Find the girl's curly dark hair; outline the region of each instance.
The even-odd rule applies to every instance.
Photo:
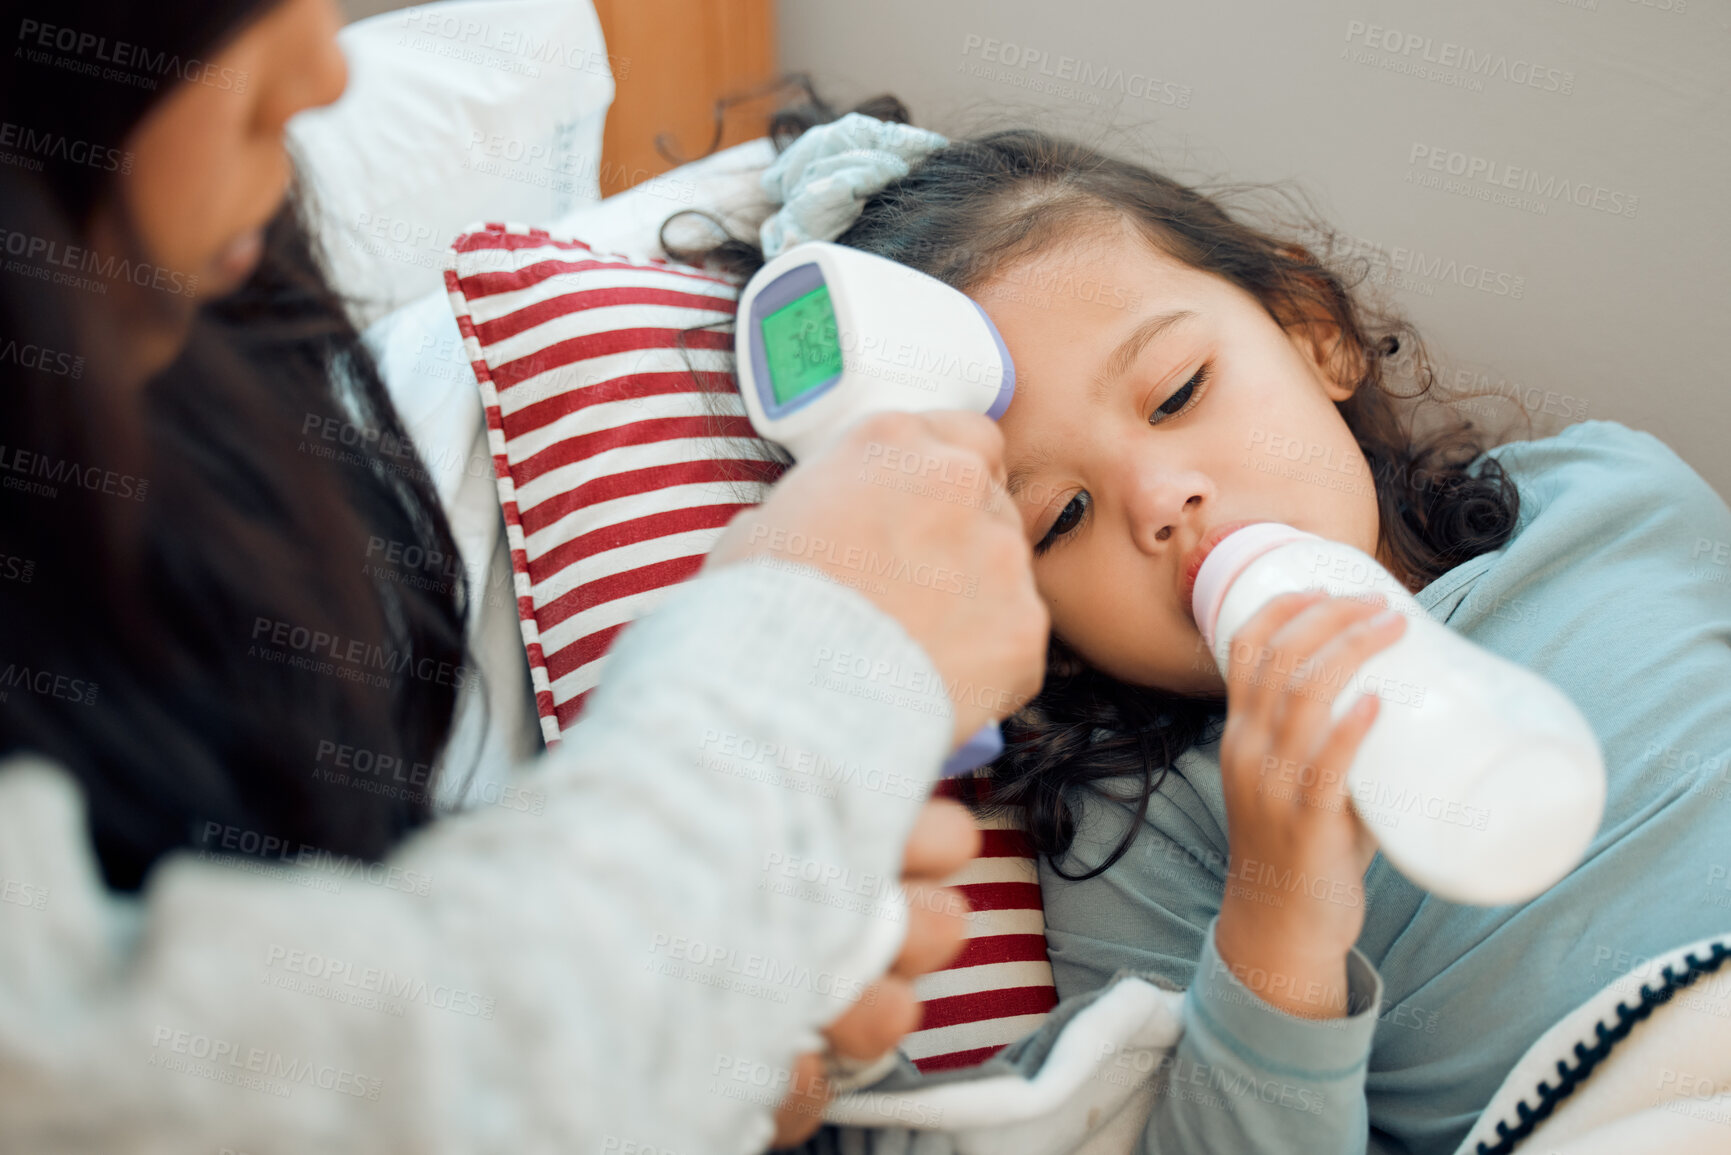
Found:
[[[1254,296],[1286,331],[1333,338],[1331,372],[1357,388],[1338,408],[1362,451],[1378,497],[1381,537],[1393,559],[1419,587],[1481,553],[1500,548],[1514,533],[1520,512],[1517,488],[1492,457],[1474,475],[1468,467],[1494,439],[1457,413],[1422,438],[1397,403],[1417,402],[1435,387],[1435,374],[1417,331],[1391,308],[1369,302],[1357,287],[1371,275],[1370,260],[1303,205],[1285,227],[1258,228],[1227,212],[1225,197],[1261,188],[1253,185],[1187,186],[1144,166],[1035,129],[1017,128],[954,140],[867,200],[858,219],[836,242],[876,253],[927,273],[965,292],[1049,245],[1115,218],[1130,221],[1157,249],[1198,270],[1220,276]],[[1188,696],[1127,684],[1093,669],[1054,632],[1050,640],[1044,686],[1036,698],[1004,723],[1007,751],[990,767],[989,805],[1017,808],[1035,847],[1065,878],[1091,878],[1109,868],[1127,849],[1165,772],[1185,749],[1217,739],[1225,718],[1225,699]],[[1106,861],[1078,876],[1058,867],[1076,833],[1071,793],[1084,788],[1138,807],[1137,819]],[[747,279],[765,262],[757,240],[727,235],[727,224],[708,216],[726,238],[697,246],[669,243],[666,226],[686,212],[664,222],[661,241],[671,257]],[[773,116],[769,134],[779,152],[807,129],[840,116],[798,76],[808,99]],[[912,123],[905,105],[885,94],[852,109],[880,119]],[[1385,381],[1389,376],[1411,377],[1417,391],[1396,394]],[[1107,779],[1133,778],[1132,792],[1107,791]]]

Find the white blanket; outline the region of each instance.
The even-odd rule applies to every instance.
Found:
[[[1524,1155],[1704,1155],[1731,1152],[1731,933],[1645,960],[1579,1007],[1538,1039],[1507,1077],[1456,1155],[1516,1151]],[[917,1090],[868,1090],[837,1098],[825,1118],[845,1128],[813,1145],[820,1155],[1114,1155],[1135,1151],[1157,1095],[1171,1092],[1163,1061],[1179,1039],[1182,992],[1123,976],[1081,1007],[1059,1012],[1028,1049],[1005,1065],[924,1078],[904,1072],[883,1085],[921,1082]]]

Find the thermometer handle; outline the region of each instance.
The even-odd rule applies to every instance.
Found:
[[[941,776],[947,778],[960,776],[998,757],[1005,748],[1000,727],[997,723],[986,723],[946,760],[941,771]]]

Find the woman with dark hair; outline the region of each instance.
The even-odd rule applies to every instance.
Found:
[[[1053,625],[1043,691],[1005,724],[1007,749],[991,770],[993,796],[1019,816],[1039,852],[1049,954],[1062,1000],[1101,990],[1126,970],[1187,988],[1183,1030],[1142,1137],[1148,1152],[1452,1152],[1527,1046],[1617,974],[1603,960],[1651,957],[1724,930],[1728,919],[1702,885],[1720,877],[1731,829],[1731,583],[1695,561],[1731,537],[1731,509],[1660,440],[1611,421],[1585,421],[1551,437],[1497,444],[1461,419],[1421,437],[1398,404],[1429,392],[1433,374],[1413,328],[1365,299],[1325,224],[1259,227],[1215,197],[1144,166],[1036,130],[1017,128],[949,141],[868,198],[837,242],[893,259],[969,293],[992,318],[1017,366],[1016,395],[1001,419],[1009,478]],[[1401,580],[1430,614],[1472,640],[1547,677],[1579,705],[1602,743],[1610,786],[1605,820],[1580,866],[1534,900],[1489,909],[1457,906],[1424,893],[1389,867],[1354,805],[1393,820],[1483,822],[1485,815],[1442,811],[1435,797],[1361,799],[1348,790],[1345,771],[1378,711],[1404,709],[1424,687],[1369,691],[1335,724],[1328,706],[1367,658],[1402,636],[1400,616],[1318,591],[1272,599],[1232,640],[1232,670],[1219,670],[1192,617],[1186,587],[1203,550],[1236,523],[1275,520],[1356,546]],[[765,259],[756,240],[733,238],[670,252],[747,278]],[[838,119],[817,97],[775,120],[778,144]],[[848,114],[907,123],[907,109],[886,95]],[[1397,356],[1422,387],[1408,398],[1392,388]]]
[[[0,81],[0,250],[0,1018],[0,1147],[23,1149],[463,1150],[498,1146],[603,1149],[608,1138],[656,1149],[747,1146],[809,1132],[827,1089],[808,1053],[782,1102],[696,1095],[720,1053],[747,1067],[783,1068],[824,1043],[833,1061],[875,1059],[914,1024],[911,977],[942,963],[960,942],[959,919],[922,894],[971,854],[972,828],[961,808],[849,789],[825,799],[694,767],[708,732],[816,748],[935,775],[941,756],[991,716],[969,702],[924,715],[805,686],[811,645],[871,654],[951,682],[1036,688],[1045,626],[1013,515],[978,500],[945,508],[851,481],[853,441],[809,464],[721,538],[700,576],[620,637],[584,722],[532,771],[537,806],[433,818],[432,792],[374,793],[321,770],[326,750],[375,766],[438,767],[474,668],[465,648],[466,588],[389,582],[365,566],[370,541],[457,556],[447,522],[409,440],[292,204],[283,129],[291,115],[337,98],[347,80],[329,0],[184,0],[146,5],[90,1],[4,7],[15,48]],[[916,548],[957,569],[991,571],[968,608],[907,581],[865,597],[826,579],[823,564],[753,565],[752,528],[818,526],[865,548]],[[908,881],[910,916],[898,943],[878,923],[819,903],[765,903],[756,888],[766,847]],[[979,479],[1001,478],[1001,442],[989,420],[960,414],[868,422],[857,435],[902,441]],[[720,943],[836,982],[729,1002],[684,946]],[[333,460],[304,452],[303,432],[338,426],[354,452]]]
[[[462,627],[469,597],[460,580],[427,589],[370,579],[363,567],[371,537],[455,556],[450,530],[425,470],[402,470],[377,447],[409,440],[292,207],[278,210],[291,175],[276,108],[216,164],[196,153],[226,144],[221,117],[251,115],[266,73],[244,61],[205,77],[210,50],[233,36],[258,4],[90,5],[51,14],[13,9],[20,54],[7,69],[3,104],[27,162],[4,169],[12,258],[1,296],[11,338],[89,355],[78,378],[8,365],[0,417],[13,453],[30,455],[0,494],[9,552],[36,562],[34,581],[0,586],[6,663],[60,672],[101,688],[90,697],[13,693],[0,705],[0,742],[57,757],[82,780],[103,875],[114,888],[136,890],[155,861],[205,822],[263,830],[342,854],[375,857],[431,816],[431,803],[330,785],[307,772],[319,740],[335,740],[408,765],[436,763],[449,734],[459,689],[474,676]],[[281,99],[304,107],[334,99],[347,75],[328,28],[311,27],[285,46],[307,65]],[[380,656],[347,679],[322,672],[310,649],[269,644],[279,622]],[[309,457],[302,432],[328,423],[367,431],[356,452],[336,460]],[[178,118],[200,111],[216,122],[200,140],[172,134]],[[136,479],[130,498],[77,480],[108,472]],[[262,15],[254,35],[297,30],[289,6]],[[79,149],[115,163],[75,163],[68,154]],[[91,75],[90,68],[131,76],[133,84]]]

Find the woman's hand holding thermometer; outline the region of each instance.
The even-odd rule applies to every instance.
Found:
[[[1035,588],[1023,525],[1003,493],[1003,441],[996,425],[978,414],[951,412],[869,414],[789,471],[764,502],[737,515],[705,558],[705,571],[763,554],[814,566],[855,587],[895,619],[924,650],[941,676],[953,708],[955,744],[1015,711],[1038,691],[1042,681],[1050,617]],[[953,802],[930,800],[907,845],[903,879],[910,912],[903,947],[887,978],[824,1032],[835,1055],[853,1061],[874,1059],[919,1024],[911,979],[947,963],[959,946],[965,898],[937,886],[977,852],[978,838],[970,816]],[[808,1054],[798,1061],[786,1101],[777,1115],[776,1146],[796,1144],[814,1131],[835,1084],[820,1076],[821,1060]],[[928,582],[895,578],[863,583],[849,557],[921,558],[921,564],[978,577],[965,598]],[[933,464],[932,475],[952,478],[946,500],[882,481],[898,475],[882,464],[889,452]]]
[[[887,258],[828,242],[815,241],[793,246],[765,264],[745,287],[738,309],[736,361],[742,399],[757,432],[804,462],[871,413],[950,411],[1001,416],[1014,394],[1014,367],[1004,343],[987,314],[967,296],[939,280]],[[882,452],[860,462],[877,468],[884,484],[923,488],[942,501],[957,476],[938,472],[936,458],[901,458],[914,466],[891,477]],[[1003,748],[995,718],[972,733],[945,765],[945,775],[959,774],[993,759]],[[928,574],[932,557],[917,554],[889,556],[889,567],[900,570],[902,561]],[[1001,463],[994,479],[1001,490],[1003,478]]]
[[[895,618],[928,655],[941,676],[953,713],[956,744],[1018,710],[1042,685],[1050,617],[1034,583],[1025,529],[1004,491],[1003,440],[996,424],[976,414],[950,412],[872,414],[856,422],[823,450],[790,468],[763,503],[736,515],[705,558],[704,571],[762,554],[812,566],[851,586]],[[919,488],[894,484],[902,474],[881,463],[887,459],[931,463],[930,481]],[[891,566],[880,579],[862,570],[861,558],[910,562]],[[964,593],[930,578],[938,572],[964,575]]]
[[[740,302],[738,352],[741,392],[758,433],[786,447],[798,461],[763,502],[734,518],[704,560],[706,570],[762,554],[812,566],[853,587],[895,618],[931,659],[952,707],[954,752],[945,773],[972,769],[1002,749],[997,723],[1029,700],[1041,686],[1050,617],[1036,592],[1024,527],[1006,493],[1003,437],[992,420],[1007,407],[1014,380],[1007,353],[986,315],[959,291],[891,261],[815,241],[783,252],[752,280]],[[825,1032],[836,1058],[865,1068],[919,1023],[910,979],[947,962],[960,942],[959,920],[935,916],[930,898],[915,901],[920,887],[932,888],[975,853],[978,837],[965,810],[931,800],[908,845],[904,876],[911,912],[900,955],[884,982]],[[805,1055],[777,1119],[776,1145],[797,1142],[813,1129],[834,1085],[812,1077],[820,1062]]]

